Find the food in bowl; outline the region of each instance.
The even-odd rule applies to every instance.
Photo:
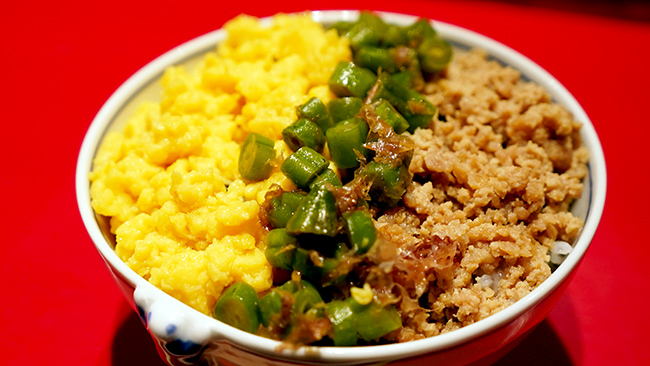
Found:
[[[540,87],[520,79],[518,72],[488,60],[482,51],[457,52],[447,66],[450,48],[420,21],[412,26],[420,41],[398,41],[403,28],[383,26],[372,14],[363,13],[360,21],[326,30],[305,15],[278,15],[269,29],[261,27],[252,17],[240,17],[227,25],[228,36],[194,73],[172,67],[164,74],[162,101],[144,105],[123,131],[107,136],[98,152],[91,176],[92,205],[97,213],[110,217],[117,253],[137,274],[189,306],[247,331],[297,344],[350,345],[409,341],[448,332],[490,316],[528,294],[551,274],[550,254],[558,242],[573,242],[583,223],[567,211],[572,201],[580,196],[588,155],[579,138],[580,125]],[[364,19],[397,34],[397,40],[364,51],[359,23]],[[336,123],[321,125],[308,111],[316,103],[330,118],[351,105],[360,107]],[[441,64],[419,58],[416,54],[427,32],[430,36]],[[345,80],[369,80],[358,92],[341,84]],[[386,54],[399,57],[397,63],[383,64]]]

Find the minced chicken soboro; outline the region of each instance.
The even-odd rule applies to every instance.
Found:
[[[567,211],[572,201],[581,196],[588,155],[579,138],[580,126],[564,108],[554,103],[540,86],[521,80],[518,71],[488,60],[484,51],[457,52],[449,67],[425,85],[424,93],[441,114],[428,129],[417,129],[410,137],[416,146],[410,168],[414,178],[400,204],[375,218],[379,237],[367,259],[378,265],[368,267],[364,279],[383,302],[397,303],[404,327],[384,337],[383,342],[409,341],[448,332],[490,316],[525,296],[550,275],[549,251],[557,240],[573,242],[584,223]],[[175,298],[208,315],[224,288],[236,281],[246,281],[262,294],[272,286],[272,271],[264,256],[264,230],[258,217],[266,192],[275,183],[288,192],[295,187],[277,168],[265,181],[248,184],[241,179],[236,167],[240,144],[248,132],[259,132],[276,139],[276,150],[281,157],[290,154],[279,133],[296,118],[295,107],[315,95],[325,102],[334,97],[327,88],[327,78],[338,61],[351,59],[347,41],[332,31],[325,31],[307,16],[278,15],[269,30],[261,27],[254,18],[240,17],[227,24],[228,37],[193,75],[175,66],[164,73],[162,102],[147,104],[133,117],[122,134],[108,134],[97,155],[91,178],[92,204],[97,213],[110,217],[118,256],[140,275]]]
[[[563,107],[553,103],[545,90],[534,83],[522,81],[518,71],[489,60],[484,52],[475,50],[466,53],[457,52],[452,62],[438,79],[427,84],[424,91],[445,121],[436,121],[430,129],[419,129],[411,136],[417,147],[409,170],[414,174],[414,180],[403,199],[404,205],[378,218],[377,227],[387,239],[383,261],[393,264],[389,270],[379,271],[373,276],[378,286],[393,286],[392,293],[400,294],[404,328],[392,335],[397,342],[427,337],[454,330],[492,315],[525,296],[550,276],[549,251],[557,240],[573,243],[584,223],[568,211],[570,204],[582,194],[582,180],[587,172],[588,151],[581,143],[580,126]]]

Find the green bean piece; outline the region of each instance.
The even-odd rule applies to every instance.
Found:
[[[325,317],[325,303],[321,302],[320,306],[316,306],[310,309],[304,314],[304,318],[307,319],[308,322],[312,322],[316,321]]]
[[[265,295],[259,299],[258,304],[259,317],[260,321],[263,326],[268,326],[274,321],[276,317],[280,316],[282,312],[283,302],[281,292],[282,290],[278,288],[275,288],[269,292]]]
[[[283,128],[282,134],[284,142],[294,151],[296,151],[302,147],[306,146],[318,152],[322,152],[325,144],[325,137],[320,127],[314,122],[308,119],[300,118],[284,129]]]
[[[337,166],[340,169],[356,168],[360,165],[358,153],[364,157],[368,157],[369,151],[362,145],[366,142],[369,130],[367,122],[363,119],[354,117],[340,122],[328,130],[326,134],[330,153],[332,160]]]
[[[401,199],[412,179],[412,176],[408,170],[407,164],[402,164],[398,166],[393,166],[386,163],[381,163],[373,160],[364,167],[359,173],[369,178],[372,182],[369,193],[372,200],[378,203],[382,203],[390,207],[395,205]]]
[[[320,267],[323,273],[326,273],[331,271],[337,268],[340,262],[340,258],[325,258],[322,263]]]
[[[323,302],[322,298],[320,294],[316,288],[310,283],[306,281],[302,280],[300,283],[298,291],[294,293],[294,302],[292,308],[292,314],[303,314],[314,307]]]
[[[227,324],[244,331],[251,333],[255,333],[259,327],[258,308],[258,296],[256,290],[250,285],[244,282],[235,282],[224,291],[214,307],[213,314],[215,318]]]
[[[407,108],[408,112],[404,114],[405,119],[409,122],[408,132],[413,133],[418,128],[424,128],[431,124],[432,121],[437,112],[437,108],[422,95],[414,90],[409,90],[410,99],[407,104]]]
[[[389,48],[399,46],[404,46],[408,45],[409,40],[407,34],[404,29],[398,26],[392,24],[387,26],[384,32],[379,45],[383,48]]]
[[[285,159],[281,166],[281,171],[298,187],[302,189],[306,189],[314,178],[315,178],[329,166],[329,161],[316,151],[308,147],[302,147]]]
[[[339,240],[334,246],[334,248],[332,256],[334,258],[341,259],[345,253],[349,250],[349,248],[345,242],[343,241],[345,240]]]
[[[368,305],[363,306],[361,311],[356,312],[354,317],[355,327],[360,337],[366,341],[370,341],[375,340],[395,330],[399,329],[402,325],[400,316],[397,310],[393,305],[384,307],[374,302],[372,302]]]
[[[378,46],[382,38],[386,28],[386,25],[384,21],[374,13],[367,11],[363,11],[359,14],[359,18],[345,34],[345,35],[349,40],[350,46],[353,50],[357,50],[362,47],[367,46]]]
[[[364,10],[359,13],[359,17],[357,22],[365,25],[373,29],[378,32],[383,33],[387,27],[387,24],[383,21],[384,20],[372,11]]]
[[[379,34],[371,28],[363,24],[359,23],[355,23],[345,34],[349,41],[350,47],[354,50],[358,49],[365,46],[375,46],[379,45],[381,39]]]
[[[358,336],[355,327],[354,313],[348,301],[334,300],[326,304],[326,313],[333,327],[333,341],[335,346],[351,346],[356,345]]]
[[[328,106],[332,119],[335,124],[341,121],[355,117],[360,110],[363,104],[363,100],[358,97],[343,97],[333,99],[329,102]]]
[[[298,208],[296,212],[288,222],[286,226],[287,233],[292,235],[309,234],[322,235],[332,237],[337,234],[338,224],[338,216],[336,200],[332,192],[321,185],[318,189],[311,190]]]
[[[270,224],[274,228],[284,228],[289,219],[292,217],[305,195],[297,192],[283,192],[280,196],[274,197],[268,200],[267,206],[267,218]]]
[[[350,29],[354,24],[355,23],[344,21],[337,21],[329,27],[329,29],[333,29],[337,31],[338,35],[341,36],[345,35]]]
[[[326,183],[330,183],[333,187],[342,187],[342,183],[340,179],[336,173],[331,169],[327,169],[319,175],[310,183],[309,188],[311,190],[316,189],[322,185]]]
[[[400,72],[408,72],[411,82],[406,88],[413,88],[420,91],[424,84],[424,77],[421,69],[417,51],[412,48],[404,46],[399,46],[390,49],[392,55]],[[396,73],[390,74],[394,79]]]
[[[270,174],[273,168],[271,163],[275,156],[274,141],[267,137],[258,133],[252,132],[246,138],[243,143],[239,155],[238,168],[239,172],[244,179],[255,181],[266,179]]]
[[[363,254],[370,250],[374,244],[376,239],[376,231],[372,217],[369,212],[362,210],[356,210],[352,211],[349,211],[343,214],[345,228],[351,245],[357,254]]]
[[[295,281],[291,280],[289,280],[279,286],[279,288],[292,294],[294,294],[299,288],[299,283]]]
[[[421,67],[425,72],[434,73],[438,72],[446,67],[451,60],[453,53],[451,45],[445,40],[437,37],[433,37],[424,40],[418,47],[418,56]]]
[[[295,251],[298,246],[298,240],[293,236],[288,234],[285,228],[277,228],[268,232],[265,238],[266,245],[265,254],[267,261],[274,267],[291,271],[293,262]]]
[[[324,134],[329,127],[333,126],[334,124],[331,117],[326,105],[317,97],[312,97],[306,102],[298,107],[296,111],[299,118],[304,118],[310,120],[318,125],[321,129]]]
[[[333,93],[339,97],[353,96],[356,97],[364,98],[369,90],[375,82],[376,78],[375,74],[370,70],[358,66],[351,62],[341,61],[335,68],[328,81],[329,88]]]
[[[405,88],[410,89],[414,88],[414,81],[417,77],[409,70],[405,70],[398,72],[394,73],[391,75],[393,79],[397,83],[401,85],[401,86]]]
[[[369,69],[376,73],[380,71],[391,73],[397,71],[397,66],[391,52],[387,49],[375,47],[362,47],[354,54],[354,61],[356,65]]]
[[[410,47],[417,49],[422,42],[426,39],[436,37],[436,32],[431,23],[428,19],[421,18],[409,26],[405,29],[409,43]]]
[[[409,124],[407,120],[393,107],[391,103],[384,99],[380,99],[372,104],[372,107],[379,117],[386,123],[397,133],[401,133],[405,131],[409,128]]]
[[[409,89],[396,82],[388,73],[381,73],[378,78],[376,84],[372,90],[372,94],[368,96],[372,102],[374,102],[380,99],[384,99],[388,101],[401,113],[408,112],[408,101],[410,98]]]
[[[371,101],[374,102],[380,99],[385,99],[391,103],[403,116],[409,123],[408,131],[413,132],[418,127],[423,127],[429,124],[433,119],[437,110],[423,95],[412,89],[406,88],[386,73],[382,73],[379,77],[370,97]]]

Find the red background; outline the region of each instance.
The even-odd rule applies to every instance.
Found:
[[[116,287],[80,222],[74,194],[74,172],[79,146],[94,115],[114,90],[140,67],[178,44],[222,26],[224,22],[242,12],[258,16],[312,9],[374,9],[420,15],[462,26],[484,34],[518,50],[557,77],[582,104],[600,135],[608,167],[608,197],[600,228],[574,280],[548,318],[525,341],[497,365],[527,365],[650,365],[650,346],[646,334],[650,326],[647,262],[650,255],[647,218],[648,192],[646,181],[648,165],[650,84],[648,67],[650,39],[650,4],[638,1],[557,2],[528,1],[525,5],[493,1],[354,0],[266,2],[261,3],[209,1],[62,1],[48,3],[5,1],[0,8],[2,51],[0,58],[1,171],[0,188],[2,207],[0,269],[0,365],[68,364],[73,365],[161,365],[152,342]]]

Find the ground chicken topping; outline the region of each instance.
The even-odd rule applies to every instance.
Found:
[[[549,250],[557,240],[573,242],[584,223],[567,211],[572,201],[580,197],[588,158],[587,149],[581,145],[579,133],[580,126],[563,107],[552,103],[547,93],[538,85],[521,80],[519,72],[487,59],[485,52],[474,50],[458,54],[441,77],[425,86],[425,95],[439,110],[440,118],[431,129],[419,129],[411,136],[416,146],[410,168],[415,177],[403,198],[403,205],[381,216],[377,221],[379,231],[387,241],[398,247],[391,268],[373,272],[376,287],[389,286],[400,298],[404,328],[390,335],[397,341],[414,340],[450,331],[483,319],[503,309],[526,295],[550,275]]]

